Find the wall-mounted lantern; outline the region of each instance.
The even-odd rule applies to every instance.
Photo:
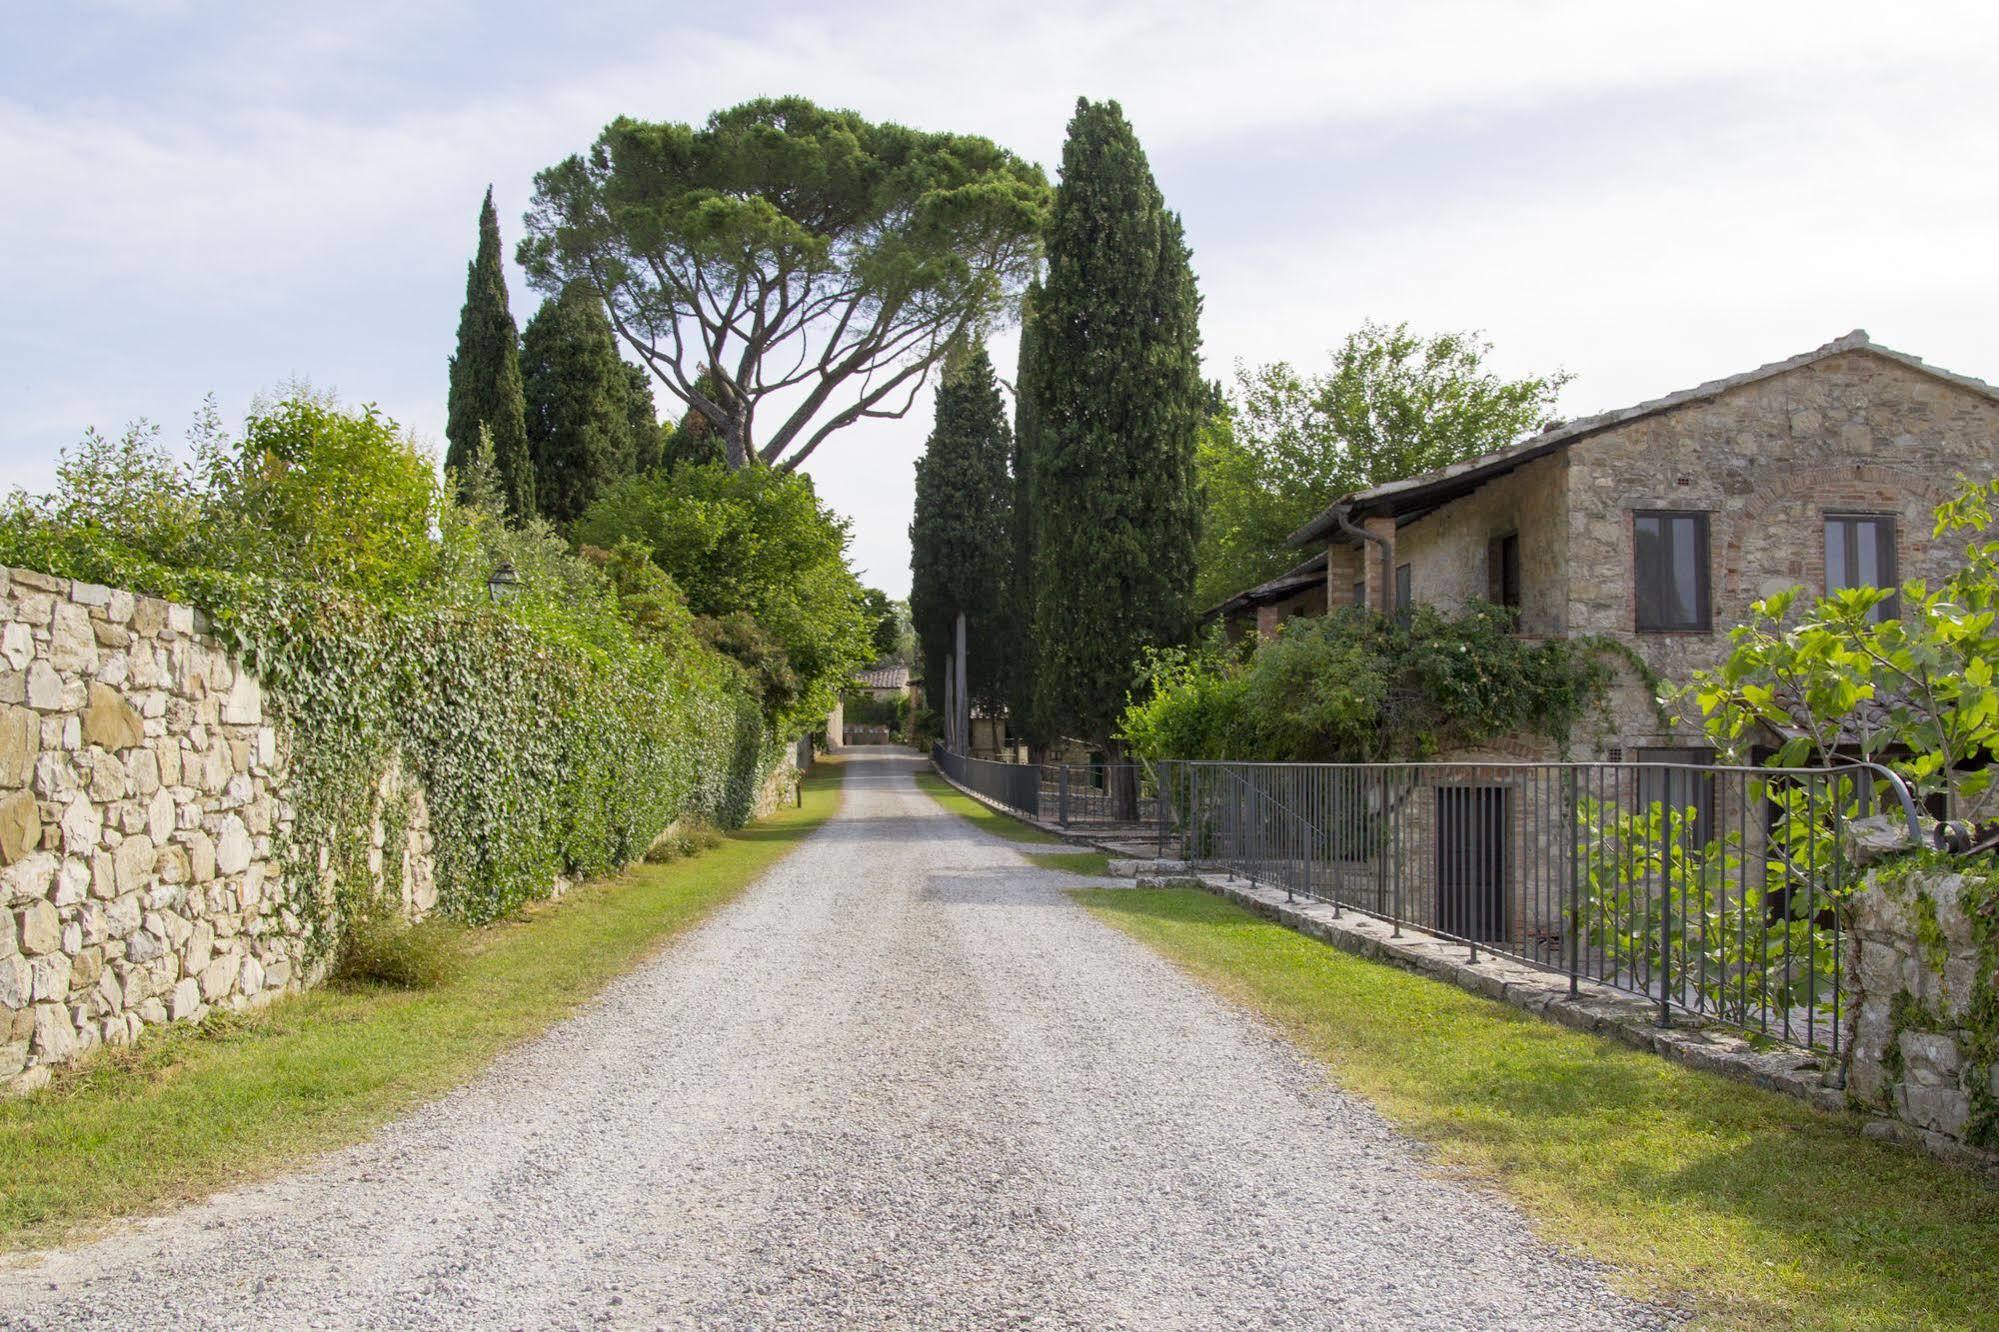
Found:
[[[488,577],[487,584],[490,599],[493,603],[502,605],[511,601],[518,592],[522,584],[511,562],[503,560]]]

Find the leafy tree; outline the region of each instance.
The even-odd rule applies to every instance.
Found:
[[[495,459],[511,515],[520,518],[535,512],[533,463],[527,437],[518,332],[509,309],[497,218],[490,186],[481,209],[479,245],[468,270],[467,293],[459,324],[457,350],[450,363],[446,466],[461,474],[477,451],[481,424],[491,432]]]
[[[872,658],[872,626],[862,610],[862,589],[845,561],[849,525],[821,503],[808,477],[758,469],[734,471],[717,464],[679,464],[667,470],[625,479],[609,489],[571,529],[578,542],[613,551],[626,541],[644,549],[684,593],[705,640],[738,661],[757,683],[768,714],[782,725],[806,722],[829,712],[850,675]]]
[[[1676,697],[1697,705],[1706,734],[1723,752],[1745,760],[1761,740],[1785,735],[1770,761],[1784,767],[1836,761],[1844,754],[1883,763],[1902,774],[1920,800],[1939,800],[1953,819],[1987,819],[1999,804],[1999,602],[1999,539],[1993,532],[1999,480],[1968,485],[1936,511],[1935,536],[1956,535],[1965,541],[1963,567],[1934,589],[1915,579],[1898,588],[1843,588],[1800,610],[1798,587],[1753,604],[1749,621],[1731,630],[1731,656],[1715,670],[1697,672]]]
[[[718,428],[730,467],[759,463],[793,469],[835,431],[865,418],[902,416],[946,347],[1003,317],[1034,260],[1048,200],[1041,170],[981,137],[920,132],[792,98],[760,99],[711,115],[703,127],[617,119],[588,151],[540,172],[520,258],[536,285],[549,292],[585,280],[607,301],[613,324],[672,393]],[[766,404],[781,414],[766,433],[756,418]]]
[[[1115,747],[1117,718],[1142,648],[1182,640],[1187,633],[1198,517],[1194,479],[1194,447],[1205,398],[1198,363],[1198,297],[1179,218],[1166,210],[1141,148],[1117,104],[1081,101],[1070,124],[1050,233],[1047,278],[1034,310],[1038,365],[1022,391],[1032,395],[1038,434],[1031,463],[1034,510],[1038,725]]]
[[[437,557],[432,536],[440,501],[433,460],[414,445],[406,433],[372,406],[345,410],[331,398],[296,389],[278,401],[255,406],[235,451],[210,460],[210,518],[238,547],[232,558],[236,567],[309,585],[353,591],[384,601],[416,598],[432,575]]]
[[[1230,410],[1211,416],[1198,444],[1199,473],[1205,497],[1196,602],[1208,606],[1280,572],[1299,559],[1287,538],[1339,496],[1494,451],[1545,423],[1568,376],[1562,372],[1507,380],[1489,371],[1484,363],[1492,348],[1475,333],[1412,334],[1406,325],[1365,324],[1347,337],[1326,373],[1306,376],[1284,361],[1252,369],[1238,365]]]
[[[530,320],[522,337],[521,360],[527,406],[527,431],[535,474],[534,494],[540,514],[561,526],[579,517],[605,488],[633,471],[639,444],[634,437],[630,368],[619,358],[610,326],[593,291],[583,284],[572,284],[542,306]],[[643,414],[645,435],[657,440],[648,391]]]
[[[867,587],[862,590],[863,612],[871,626],[871,641],[877,663],[887,662],[895,658],[901,646],[907,612],[905,605],[890,598],[887,593],[877,588]]]
[[[967,620],[967,693],[972,700],[988,704],[1000,702],[1008,640],[1004,609],[1008,586],[1011,436],[992,363],[980,346],[947,371],[938,389],[933,430],[917,466],[914,511],[909,531],[912,551],[911,615],[926,680],[941,683],[954,654],[956,617],[962,613]]]

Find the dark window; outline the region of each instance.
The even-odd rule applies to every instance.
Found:
[[[1407,615],[1413,606],[1412,583],[1412,565],[1405,563],[1397,567],[1395,573],[1395,609],[1398,614]]]
[[[1694,810],[1693,824],[1683,827],[1684,844],[1692,849],[1715,837],[1715,777],[1691,769],[1713,766],[1714,751],[1703,748],[1639,748],[1635,750],[1636,761],[1642,765],[1672,764],[1676,767],[1638,767],[1638,813],[1647,813],[1655,803],[1669,810]]]
[[[1488,543],[1487,557],[1488,571],[1488,600],[1494,605],[1517,610],[1521,605],[1519,553],[1519,538],[1517,533],[1510,533],[1494,539]]]
[[[1894,518],[1884,515],[1831,515],[1825,519],[1826,592],[1858,587],[1890,588],[1898,585]],[[1870,617],[1876,621],[1898,617],[1898,598],[1892,597],[1876,606]]]
[[[1707,513],[1651,511],[1634,514],[1636,625],[1637,630],[1707,630],[1710,626],[1709,526]]]
[[[1357,607],[1364,607],[1366,603],[1366,584],[1364,579],[1356,580],[1353,586],[1353,595],[1352,604]]]

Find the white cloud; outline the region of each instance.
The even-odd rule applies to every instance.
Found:
[[[1196,243],[1212,373],[1239,356],[1314,361],[1362,316],[1489,330],[1507,369],[1572,368],[1572,410],[1616,405],[1794,352],[1863,323],[1878,337],[1968,374],[1999,374],[1989,230],[1999,190],[1988,163],[1999,6],[1927,4],[1883,18],[1878,6],[1696,3],[1669,6],[1449,2],[1412,4],[874,7],[845,12],[667,15],[632,5],[565,45],[552,18],[510,36],[501,17],[459,27],[475,11],[360,2],[331,10],[260,6],[222,41],[184,52],[152,91],[27,102],[0,98],[0,253],[10,255],[0,375],[0,476],[43,480],[56,443],[144,412],[176,423],[210,387],[235,412],[256,389],[297,372],[340,385],[434,436],[479,191],[493,180],[510,240],[536,169],[583,147],[613,114],[688,120],[754,95],[795,90],[878,117],[991,134],[1052,168],[1077,93],[1121,98]],[[857,516],[857,557],[882,586],[902,587],[910,467],[926,427],[922,407],[908,421],[860,427],[830,441],[813,460],[825,494]],[[146,3],[148,41],[170,36],[174,6]],[[1491,125],[1522,136],[1489,161]],[[516,282],[517,314],[534,302]]]

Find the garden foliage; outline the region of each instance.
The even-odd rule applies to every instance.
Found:
[[[1354,762],[1422,759],[1522,732],[1544,735],[1562,744],[1604,703],[1616,648],[1594,640],[1527,640],[1514,635],[1509,612],[1477,604],[1455,620],[1420,605],[1409,617],[1388,617],[1349,607],[1329,616],[1292,619],[1271,639],[1235,647],[1213,638],[1199,648],[1153,651],[1121,721],[1123,736],[1147,758]]]
[[[240,439],[226,436],[209,410],[196,424],[192,462],[177,460],[146,427],[114,440],[93,434],[64,458],[54,491],[39,498],[16,494],[0,512],[0,562],[190,602],[207,613],[213,632],[255,670],[289,743],[291,830],[280,849],[288,901],[317,951],[334,942],[340,922],[376,911],[368,868],[370,811],[388,823],[392,858],[408,806],[384,808],[379,779],[390,770],[420,787],[429,811],[441,908],[462,922],[487,922],[548,891],[558,877],[599,874],[641,856],[665,827],[690,814],[728,826],[744,822],[780,746],[739,669],[699,643],[678,588],[629,545],[577,558],[546,524],[508,525],[488,443],[470,461],[458,501],[406,435],[371,407],[352,411],[302,389],[255,408]],[[505,606],[492,603],[485,580],[502,559],[520,571],[521,593]]]

